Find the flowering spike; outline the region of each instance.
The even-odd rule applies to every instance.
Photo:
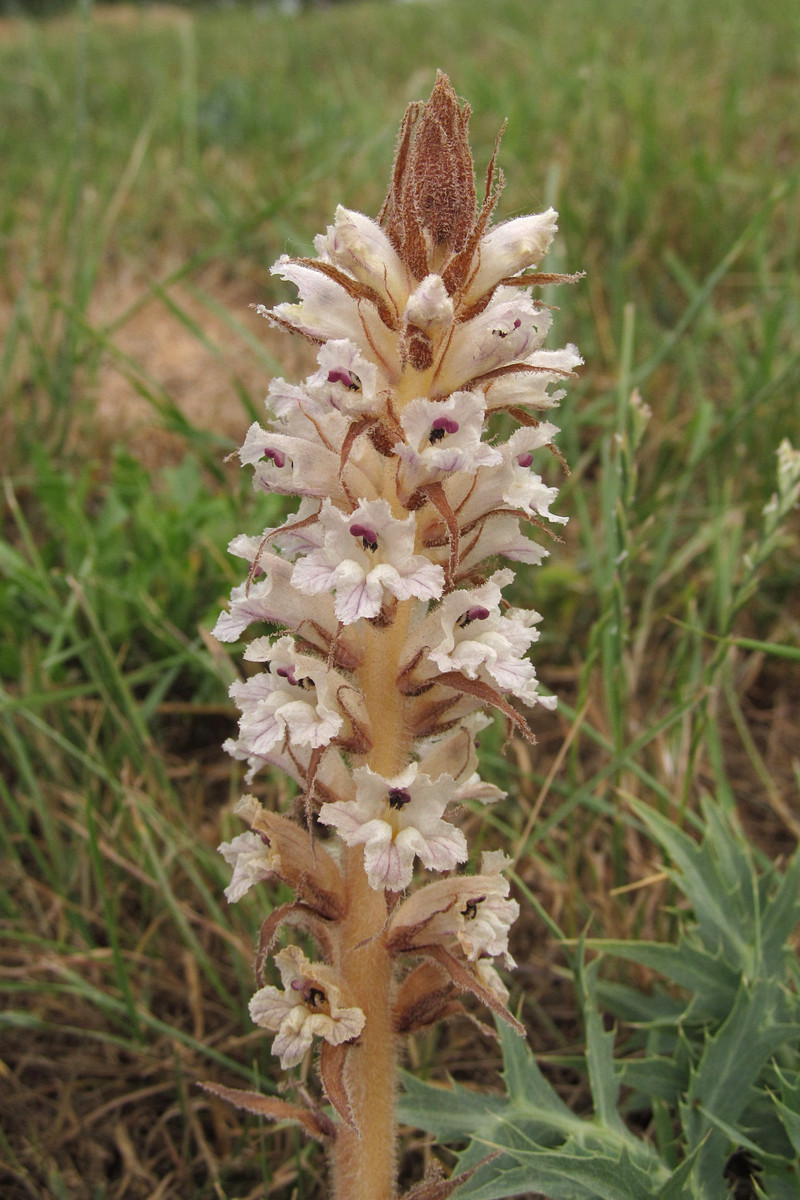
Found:
[[[272,878],[292,888],[296,897],[273,909],[261,926],[259,977],[278,931],[297,926],[312,935],[322,962],[311,963],[295,944],[274,955],[284,987],[265,982],[250,1002],[253,1021],[275,1034],[273,1048],[286,1069],[298,1064],[320,1037],[322,1085],[338,1117],[332,1151],[333,1195],[341,1200],[391,1200],[395,1195],[394,1077],[398,1036],[462,1011],[456,994],[468,992],[522,1033],[507,1007],[508,993],[493,964],[513,965],[507,938],[520,906],[510,897],[503,852],[485,854],[478,875],[451,875],[469,856],[458,814],[466,801],[492,802],[503,794],[479,777],[474,738],[497,708],[513,729],[532,740],[533,732],[516,705],[554,707],[556,698],[542,695],[528,651],[538,638],[538,613],[510,607],[502,595],[515,576],[495,560],[537,564],[548,554],[526,531],[566,520],[552,509],[557,490],[537,472],[552,467],[555,426],[530,412],[557,406],[563,382],[581,361],[575,349],[544,349],[551,316],[531,289],[565,277],[534,273],[556,230],[554,210],[490,226],[503,180],[492,158],[479,208],[468,136],[469,111],[440,72],[428,102],[409,106],[401,128],[389,191],[378,221],[339,206],[327,231],[315,239],[316,258],[280,258],[272,270],[298,289],[299,299],[261,312],[281,328],[295,331],[317,345],[317,368],[302,385],[271,381],[266,423],[251,426],[239,455],[260,490],[299,497],[298,510],[282,525],[230,543],[251,568],[214,630],[223,641],[234,641],[253,623],[266,622],[280,631],[252,639],[244,657],[260,668],[230,688],[242,716],[228,751],[248,763],[250,780],[267,766],[283,769],[302,790],[293,818],[267,812],[250,796],[239,807],[252,829],[220,847],[234,874],[226,893],[231,901]],[[500,411],[518,423],[506,440],[488,434],[487,420]],[[450,1184],[424,1184],[418,1196],[449,1195]],[[439,877],[413,890],[419,866]]]

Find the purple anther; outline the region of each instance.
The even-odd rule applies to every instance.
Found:
[[[285,678],[289,684],[296,686],[298,685],[298,681],[295,676],[294,671],[294,665],[277,668],[276,674],[281,677]]]
[[[530,467],[534,462],[533,454],[528,451],[517,456],[517,461],[518,465],[524,468]]]
[[[378,540],[376,531],[369,527],[355,522],[349,529],[350,534],[355,537],[361,538],[364,548],[372,551],[376,551],[378,547]]]
[[[411,798],[410,794],[407,790],[400,788],[391,788],[388,795],[390,808],[397,810],[401,810],[404,806],[410,802]]]
[[[513,328],[517,329],[520,328],[522,323],[520,318],[516,318],[514,322]]]
[[[264,450],[264,458],[273,460],[276,467],[281,468],[286,464],[286,456],[283,452],[276,448],[269,447]]]

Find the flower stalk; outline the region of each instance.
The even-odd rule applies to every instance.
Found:
[[[293,818],[270,812],[250,795],[237,808],[251,829],[219,847],[233,870],[228,900],[275,878],[292,888],[295,899],[273,910],[262,924],[252,1019],[274,1036],[273,1050],[290,1070],[317,1044],[320,1080],[330,1110],[206,1085],[223,1097],[276,1120],[290,1117],[329,1146],[334,1198],[394,1200],[396,1192],[395,1075],[403,1037],[462,1011],[459,996],[469,992],[521,1032],[506,1006],[508,993],[493,963],[509,966],[508,932],[519,910],[502,872],[508,861],[502,851],[486,852],[476,875],[454,873],[469,857],[458,813],[468,801],[493,802],[503,794],[478,776],[475,737],[498,709],[511,731],[534,738],[518,705],[554,707],[555,698],[541,694],[528,650],[537,638],[538,613],[510,607],[502,594],[515,575],[496,560],[539,564],[563,517],[549,511],[557,492],[532,468],[541,454],[553,450],[556,427],[540,415],[559,403],[560,386],[581,361],[575,348],[543,349],[551,313],[533,294],[537,286],[574,278],[534,272],[556,230],[554,211],[490,225],[503,182],[492,158],[479,204],[467,134],[469,113],[441,73],[428,102],[409,106],[402,124],[388,196],[377,221],[340,207],[331,226],[315,240],[316,258],[280,258],[272,270],[297,288],[300,299],[262,312],[270,321],[313,342],[319,367],[301,386],[274,379],[267,397],[268,422],[251,426],[239,455],[258,489],[300,497],[299,508],[281,525],[230,543],[250,569],[213,631],[221,641],[235,641],[252,625],[278,626],[280,633],[251,639],[244,656],[262,668],[230,689],[241,711],[238,736],[225,746],[247,765],[248,783],[266,766],[282,768],[297,782],[301,797]],[[317,962],[290,943],[273,955],[282,986],[262,977],[283,926],[303,929],[317,946]],[[519,428],[502,442],[487,425],[498,413],[513,417]],[[413,1189],[415,1200],[450,1194],[442,1181]],[[412,887],[419,867],[440,877]]]

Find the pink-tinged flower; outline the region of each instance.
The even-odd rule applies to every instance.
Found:
[[[334,339],[327,342],[320,348],[317,358],[319,370],[308,378],[306,388],[323,412],[329,412],[331,408],[351,418],[378,409],[378,371],[376,365],[362,353],[354,343],[345,339]],[[324,427],[327,433],[327,422]]]
[[[500,224],[491,229],[481,240],[478,251],[480,265],[471,280],[465,299],[467,303],[478,299],[504,279],[515,275],[526,268],[538,265],[546,253],[557,230],[557,213],[550,207],[545,213],[519,217]]]
[[[436,378],[436,385],[445,395],[471,381],[499,368],[525,359],[541,346],[553,317],[548,310],[535,306],[529,297],[510,287],[499,287],[485,310],[471,320],[455,326],[452,339]]]
[[[414,858],[419,857],[425,867],[439,871],[449,870],[469,857],[464,833],[441,818],[448,803],[458,798],[456,785],[452,776],[446,774],[434,779],[421,772],[417,763],[413,762],[397,776],[387,779],[365,766],[354,771],[356,801],[322,805],[319,816],[320,822],[333,826],[348,846],[364,844],[364,865],[371,886],[376,889],[402,890],[411,883]]]
[[[387,328],[372,305],[352,298],[340,284],[315,268],[282,256],[271,269],[272,273],[295,285],[300,295],[300,302],[280,304],[270,311],[263,306],[256,307],[259,314],[269,318],[273,317],[315,341],[322,343],[331,339],[346,339],[356,344],[365,355],[374,357],[376,353],[385,366],[396,372],[398,368],[396,336]]]
[[[267,622],[302,630],[307,641],[318,645],[321,653],[327,654],[332,639],[336,636],[339,623],[334,613],[332,595],[306,596],[292,587],[290,581],[293,563],[263,549],[264,537],[247,538],[243,536],[233,540],[229,549],[266,570],[266,578],[239,585],[232,590],[229,611],[221,614],[212,632],[222,642],[236,641],[253,622]],[[358,663],[358,650],[346,630],[339,638],[342,659],[348,655],[353,666]]]
[[[564,348],[555,350],[538,349],[519,364],[519,370],[503,373],[482,383],[485,394],[487,411],[516,407],[533,408],[541,410],[556,407],[566,393],[563,388],[551,393],[547,390],[551,384],[569,378],[583,361],[575,346],[570,344]]]
[[[324,533],[323,545],[295,563],[291,584],[301,592],[310,595],[333,591],[335,599],[334,607],[337,618],[346,625],[363,618],[376,617],[380,611],[386,590],[402,601],[415,597],[422,600],[436,599],[443,593],[444,573],[441,567],[414,552],[416,521],[413,512],[404,520],[394,518],[386,499],[361,501],[351,514],[343,513],[328,500],[324,500],[319,516],[319,524]]]
[[[519,914],[519,904],[508,896],[510,885],[501,872],[512,862],[501,850],[482,853],[480,874],[469,877],[455,877],[429,884],[414,893],[395,910],[388,924],[387,939],[390,946],[408,950],[434,944],[448,946],[457,943],[469,961],[478,962],[482,957],[502,957],[509,968],[515,964],[508,951],[508,931]]]
[[[514,573],[506,569],[494,573],[488,582],[475,589],[454,591],[445,597],[434,614],[439,624],[440,641],[432,641],[427,657],[442,673],[456,671],[470,679],[480,679],[516,696],[529,705],[541,703],[547,707],[555,707],[556,698],[539,696],[534,665],[523,655],[538,637],[538,631],[532,628],[542,617],[532,610],[509,609],[505,616],[500,613],[501,588],[512,581]]]
[[[510,514],[499,512],[493,513],[477,526],[477,536],[473,533],[468,550],[462,555],[460,563],[460,572],[468,576],[470,571],[488,557],[500,556],[515,561],[536,565],[540,565],[545,558],[549,556],[549,552],[538,543],[527,537],[522,531],[520,519]]]
[[[266,839],[254,832],[247,832],[238,835],[230,842],[221,843],[218,847],[227,864],[233,868],[231,883],[224,890],[224,894],[229,902],[237,902],[253,886],[264,881],[274,874],[276,853]]]
[[[475,743],[475,734],[493,722],[484,714],[479,712],[463,718],[454,729],[430,741],[421,748],[419,769],[433,779],[447,773],[453,776],[456,787],[453,800],[460,802],[475,800],[485,803],[493,803],[505,797],[506,793],[494,785],[483,781],[478,774],[478,759]]]
[[[338,480],[339,458],[338,449],[328,448],[321,443],[314,427],[309,422],[301,437],[286,432],[286,428],[278,425],[266,430],[255,421],[250,427],[239,453],[242,464],[254,465],[254,485],[261,491],[315,497],[328,496],[341,490]],[[346,430],[342,429],[340,440],[344,437]]]
[[[389,238],[379,224],[367,216],[339,205],[336,210],[334,224],[328,227],[325,234],[316,236],[314,244],[320,259],[329,261],[380,294],[397,314],[401,311],[408,292],[407,273]]]
[[[300,1063],[311,1044],[314,1036],[319,1036],[334,1046],[356,1039],[365,1025],[365,1015],[359,1007],[347,1006],[343,994],[343,988],[336,972],[324,965],[312,964],[297,946],[288,946],[275,955],[275,962],[280,971],[284,990],[271,986],[262,987],[252,998],[249,1005],[250,1015],[255,1023],[277,1033],[273,1043],[273,1053],[280,1057],[282,1068],[287,1069]]]
[[[272,582],[269,576],[248,586],[244,583],[235,587],[231,594],[229,611],[221,613],[212,631],[212,635],[222,642],[232,642],[238,640],[246,628],[255,621],[263,619],[264,608],[263,603],[271,592]]]
[[[269,384],[265,404],[268,414],[279,419],[293,412],[309,402],[305,386],[291,384],[280,377],[275,377]]]
[[[346,682],[317,658],[297,652],[293,638],[286,635],[273,644],[268,637],[258,638],[248,646],[244,656],[249,660],[267,662],[267,670],[231,685],[230,694],[241,710],[239,737],[235,743],[236,757],[263,757],[286,738],[297,744],[317,748],[329,744],[342,727],[343,719],[335,700],[336,688]]]
[[[434,334],[451,324],[454,318],[454,306],[440,275],[430,274],[422,280],[408,300],[404,313],[405,321],[428,334]]]
[[[408,470],[409,491],[425,482],[456,472],[474,473],[477,468],[502,463],[503,457],[499,450],[481,441],[486,410],[480,392],[455,392],[447,400],[437,402],[422,398],[412,400],[401,412],[400,421],[406,441],[394,444],[393,450],[404,462]]]
[[[512,434],[504,448],[504,464],[502,500],[512,508],[528,511],[556,523],[565,524],[569,518],[550,513],[549,506],[557,497],[559,489],[544,484],[540,475],[530,469],[534,459],[534,452],[550,442],[558,431],[556,427],[543,422],[537,427],[523,427]]]

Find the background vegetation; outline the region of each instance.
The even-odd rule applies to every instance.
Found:
[[[280,296],[267,268],[281,251],[304,252],[339,202],[375,214],[386,186],[396,128],[406,102],[427,95],[439,66],[473,107],[473,146],[480,171],[505,117],[503,217],[556,204],[562,216],[551,268],[587,271],[580,285],[559,291],[554,341],[577,341],[588,365],[561,409],[562,448],[573,469],[559,504],[573,519],[546,566],[519,578],[518,592],[545,614],[536,666],[561,700],[558,716],[538,719],[539,746],[502,748],[501,728],[484,737],[484,768],[510,795],[490,816],[483,845],[514,845],[524,913],[515,935],[515,992],[540,1068],[506,1047],[504,1110],[493,1109],[506,1179],[527,1195],[625,1197],[620,1167],[591,1183],[565,1182],[530,1147],[623,1146],[631,1134],[654,1192],[687,1162],[672,1195],[757,1195],[754,1174],[772,1199],[795,1196],[800,1102],[794,936],[797,890],[781,882],[798,838],[798,529],[791,469],[776,505],[778,445],[797,436],[800,321],[799,9],[781,0],[656,0],[645,7],[632,0],[442,0],[438,3],[342,5],[289,17],[273,9],[90,8],[45,22],[0,21],[0,291],[4,538],[0,546],[0,836],[3,846],[0,1173],[5,1196],[107,1200],[322,1196],[322,1159],[291,1130],[265,1131],[197,1092],[200,1079],[273,1089],[279,1077],[267,1040],[250,1031],[251,949],[265,898],[227,908],[216,844],[236,830],[227,810],[241,788],[237,767],[218,748],[235,724],[226,689],[240,666],[206,634],[240,569],[223,551],[235,532],[256,532],[277,516],[226,458],[259,410],[271,374],[302,375],[308,354],[254,319],[248,305]],[[410,1055],[417,1078],[497,1088],[500,1049],[464,1022],[417,1039]],[[423,1089],[409,1094],[408,1117],[448,1142],[439,1105]],[[418,1178],[434,1156],[428,1136],[409,1135],[403,1177]],[[600,1129],[592,1143],[565,1121],[561,1106]],[[461,1132],[487,1138],[487,1109],[474,1127],[465,1107]],[[286,800],[284,781],[267,784],[276,804]],[[618,1021],[614,1046],[599,1012]]]

